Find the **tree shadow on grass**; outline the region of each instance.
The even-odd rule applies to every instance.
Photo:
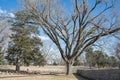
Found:
[[[27,71],[23,71],[17,72],[15,70],[11,69],[0,69],[1,74],[2,72],[7,73],[27,73]]]
[[[29,77],[27,76],[3,76],[5,77],[0,77],[0,79],[3,78],[1,79],[6,78],[10,78],[21,77]]]
[[[34,71],[30,73],[31,72],[24,71],[16,72],[15,70],[9,69],[0,69],[0,75],[4,74],[3,75],[5,76],[0,76],[0,79],[9,78],[15,78],[28,77],[36,75],[40,76],[38,75],[50,75],[59,76],[60,74],[61,73],[56,73],[52,72],[48,73],[42,73],[36,72]]]
[[[11,74],[12,73],[19,74],[32,75],[52,75],[57,76],[61,74],[65,74],[63,73],[51,72],[46,72],[48,73],[34,71],[30,72],[26,71],[22,71],[22,70],[18,72],[14,71],[16,70],[10,69],[0,69],[0,74],[4,73],[5,74]]]

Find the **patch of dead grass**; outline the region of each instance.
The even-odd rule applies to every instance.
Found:
[[[70,75],[68,76],[63,74],[61,75],[16,75],[18,74],[11,75],[7,75],[4,74],[0,75],[0,80],[77,80],[77,79],[74,75]]]

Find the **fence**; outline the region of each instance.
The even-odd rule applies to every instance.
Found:
[[[89,80],[120,80],[120,69],[111,69],[107,70],[77,70],[77,73],[78,75],[83,77]]]

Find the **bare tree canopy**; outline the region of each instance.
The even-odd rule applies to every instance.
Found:
[[[24,10],[20,12],[17,13],[17,15],[21,15],[21,19],[26,23],[40,25],[40,26],[43,30],[56,45],[60,52],[63,59],[66,63],[67,67],[67,71],[66,74],[71,74],[72,72],[71,67],[73,64],[76,58],[78,58],[82,53],[85,49],[94,43],[100,38],[103,36],[109,35],[114,33],[120,31],[120,26],[116,24],[117,17],[111,15],[110,12],[113,10],[111,10],[114,5],[114,0],[94,0],[92,4],[90,4],[90,0],[72,0],[72,4],[71,5],[73,6],[71,11],[65,7],[63,7],[62,3],[64,3],[60,0],[23,0],[24,3],[23,4]]]
[[[46,42],[44,42],[42,47],[41,51],[43,55],[44,56],[47,63],[48,64],[53,64],[55,62],[59,64],[60,63],[60,59],[58,54],[55,53],[58,53],[58,49],[55,48],[53,44],[49,41]],[[47,42],[48,42],[48,43],[47,44]]]

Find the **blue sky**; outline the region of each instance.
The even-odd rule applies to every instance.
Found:
[[[17,0],[0,0],[0,10],[4,10],[5,11],[14,13],[20,9],[20,6]],[[62,0],[64,7],[65,5],[68,9],[73,8],[71,6],[71,2],[70,1],[72,0]],[[119,8],[120,10],[120,0],[116,0],[115,8],[113,8],[119,10],[119,12],[120,14],[120,12]],[[111,38],[110,37],[111,41],[115,42],[116,40],[117,39]],[[90,4],[93,4],[93,0],[89,0]],[[41,35],[46,36],[44,34]]]
[[[13,11],[14,10],[15,12],[17,5],[18,7],[18,4],[16,0],[0,0],[0,8],[4,10],[7,10],[9,13],[9,11]]]
[[[15,9],[20,7],[18,3],[18,0],[0,0],[0,8],[4,9],[8,11],[14,10],[18,10],[17,9]],[[67,3],[67,7],[69,7],[70,9],[71,5],[71,1],[73,0],[62,0],[63,4],[63,5]],[[120,9],[117,7],[120,7],[119,3],[120,5],[120,0],[115,0],[116,2],[116,4],[115,4],[118,9]],[[93,0],[89,0],[89,1],[92,5],[94,3]]]
[[[18,10],[20,9],[20,4],[19,6],[18,0],[0,0],[0,9],[5,10],[8,12],[13,12],[14,13]],[[72,8],[71,5],[72,7],[71,2],[73,0],[62,0],[63,5],[69,9]],[[116,8],[119,12],[120,14],[120,9],[119,11],[120,6],[119,3],[120,5],[120,0],[114,0],[116,1],[115,6],[116,7],[115,10]],[[93,4],[95,2],[92,0],[87,0],[91,3],[89,4]],[[97,11],[96,10],[96,12],[97,12]]]

